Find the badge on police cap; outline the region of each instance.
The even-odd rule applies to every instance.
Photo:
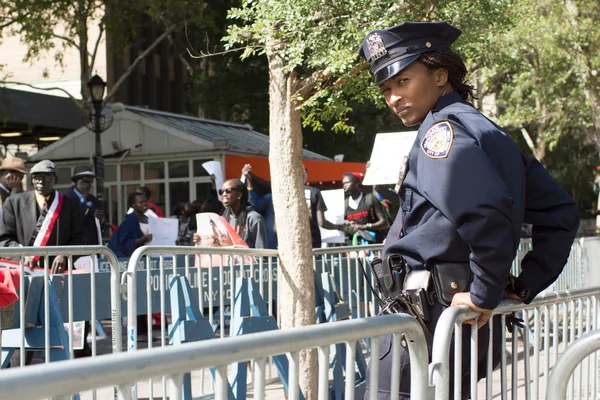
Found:
[[[387,50],[383,41],[380,35],[376,32],[368,36],[367,41],[368,48],[371,55],[371,59],[369,62],[373,62],[388,54]]]
[[[447,157],[453,142],[453,129],[448,121],[444,121],[431,126],[425,135],[421,143],[421,148],[428,157],[436,159],[446,158]]]

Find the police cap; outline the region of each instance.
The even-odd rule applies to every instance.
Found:
[[[379,85],[398,74],[422,54],[427,52],[447,48],[463,33],[457,28],[445,22],[405,22],[396,26],[382,30],[371,31],[361,45],[358,54],[370,63],[370,69],[374,76],[374,85]]]

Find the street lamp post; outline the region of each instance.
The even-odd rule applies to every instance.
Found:
[[[103,130],[101,118],[102,118],[102,105],[106,84],[100,76],[94,75],[87,84],[90,90],[91,96],[91,100],[93,107],[93,130],[95,134],[95,163],[96,187],[96,197],[102,205],[104,189],[104,160],[102,154],[101,139],[100,135]]]

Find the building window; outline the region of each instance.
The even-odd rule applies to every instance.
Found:
[[[174,210],[176,205],[180,202],[184,202],[191,201],[190,196],[190,186],[189,182],[169,182],[170,198],[170,206],[169,210]]]
[[[215,161],[211,159],[206,159],[208,160],[194,160],[193,163],[193,176],[196,177],[209,176],[208,172],[202,167],[202,164],[209,161]]]
[[[189,161],[171,161],[168,163],[169,167],[169,178],[189,178]],[[186,197],[190,195],[187,193]]]
[[[165,177],[165,162],[147,162],[143,165],[145,165],[145,180],[149,180],[164,179]]]
[[[121,165],[121,181],[137,181],[141,180],[141,168],[139,163],[135,164],[127,164]]]

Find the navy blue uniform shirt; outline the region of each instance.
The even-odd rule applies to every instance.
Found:
[[[495,308],[503,296],[511,266],[519,245],[521,225],[525,222],[533,225],[532,236],[533,248],[522,261],[522,271],[516,283],[517,293],[526,304],[556,279],[564,267],[579,225],[578,209],[576,203],[551,177],[536,159],[524,156],[513,141],[503,130],[461,99],[455,91],[440,98],[423,122],[409,156],[408,169],[400,191],[401,209],[386,239],[384,254],[401,253],[412,268],[429,268],[438,261],[469,263],[474,277],[470,288],[471,299],[476,306],[487,309]]]

